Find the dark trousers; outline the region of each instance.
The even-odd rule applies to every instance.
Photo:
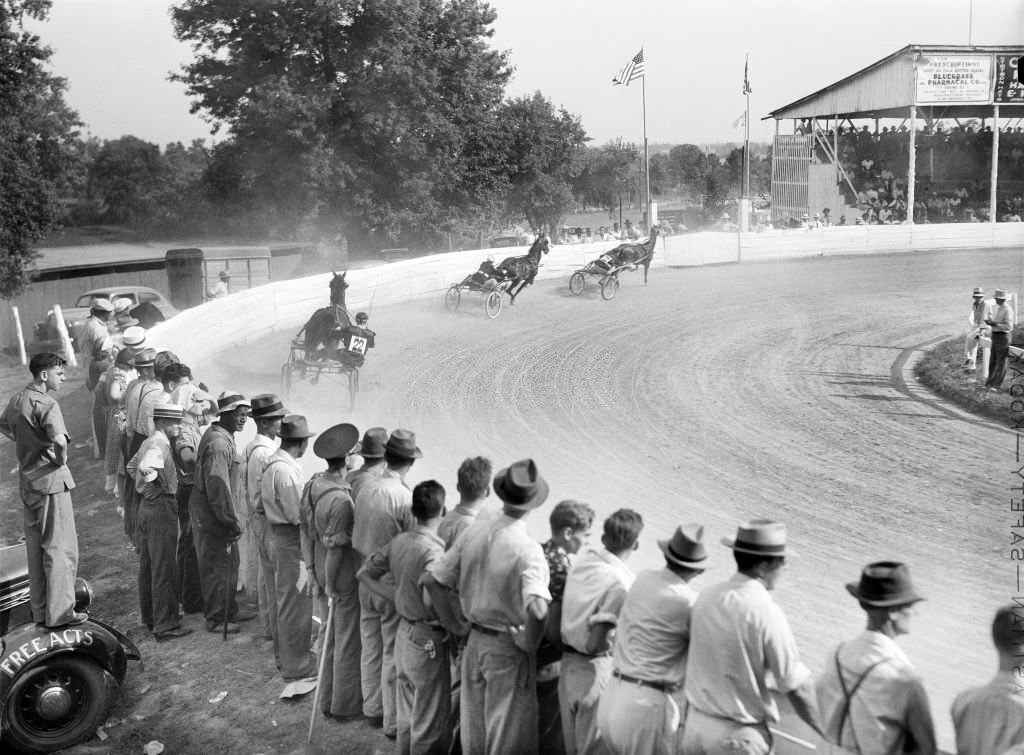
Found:
[[[217,531],[203,525],[192,512],[191,518],[204,606],[203,611],[208,623],[217,624],[232,620],[238,613],[235,592],[239,563],[239,554],[236,542],[230,542]],[[226,601],[228,608],[226,618],[224,612]]]
[[[178,532],[176,558],[179,581],[179,592],[184,613],[198,613],[203,611],[203,596],[200,582],[198,562],[189,511],[189,500],[193,487],[192,485],[179,485],[177,496],[177,510]]]
[[[333,587],[339,597],[335,599],[332,625],[325,632],[324,652],[327,659],[321,681],[321,706],[324,711],[338,717],[354,717],[362,713],[360,614],[357,573],[363,559],[349,546],[343,546],[345,554]]]
[[[138,539],[138,510],[140,497],[135,488],[134,480],[127,478],[121,495],[124,513],[124,522],[125,534],[138,551],[139,546]],[[143,435],[136,433],[127,444],[125,452],[125,466],[131,460],[138,451],[145,439]]]
[[[989,375],[986,386],[999,388],[1004,381],[1006,370],[1006,360],[1009,353],[1009,333],[993,332],[991,336],[991,349],[989,363]]]
[[[180,626],[178,579],[178,573],[175,553],[178,533],[177,508],[175,498],[168,494],[152,500],[141,499],[138,518],[139,565],[138,586],[142,621],[157,634]]]

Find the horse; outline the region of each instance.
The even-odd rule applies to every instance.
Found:
[[[296,336],[301,339],[304,333],[305,355],[306,360],[315,360],[336,353],[344,332],[351,327],[351,321],[345,305],[345,292],[349,285],[346,280],[347,271],[339,275],[335,272],[329,284],[330,292],[330,305],[316,310]]]
[[[508,289],[510,296],[510,304],[514,304],[515,299],[524,287],[533,283],[538,272],[541,256],[550,252],[550,239],[546,233],[540,233],[526,255],[506,258],[497,266],[496,271],[502,279],[511,281]]]
[[[623,243],[601,257],[610,268],[632,265],[634,270],[638,264],[643,266],[644,274],[644,285],[648,283],[648,272],[651,262],[659,228],[655,224],[651,229],[649,238],[644,243]]]

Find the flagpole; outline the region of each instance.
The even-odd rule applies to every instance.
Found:
[[[647,231],[650,232],[652,223],[651,212],[652,207],[650,190],[649,169],[648,140],[646,130],[646,75],[642,79],[642,94],[643,148],[645,191],[645,207]]]

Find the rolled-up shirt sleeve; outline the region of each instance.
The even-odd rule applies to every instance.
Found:
[[[429,572],[438,583],[453,590],[458,588],[458,580],[461,564],[461,545],[462,541],[460,537],[447,552],[440,558],[432,562],[428,568]]]
[[[524,606],[528,605],[530,598],[539,598],[550,603],[552,599],[549,589],[550,575],[549,566],[543,552],[538,544],[536,553],[521,562],[520,575],[521,596]]]
[[[811,678],[811,670],[801,662],[798,649],[787,620],[781,609],[773,603],[772,608],[766,615],[764,642],[765,661],[767,668],[773,675],[780,692],[787,693],[799,688]]]

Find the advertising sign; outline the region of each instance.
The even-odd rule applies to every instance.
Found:
[[[994,102],[999,103],[1013,103],[1024,104],[1024,83],[1021,79],[1020,67],[1024,64],[1024,51],[1019,53],[995,55]]]
[[[985,103],[991,102],[992,90],[992,59],[990,55],[948,55],[934,54],[921,59],[917,64],[916,104]]]

